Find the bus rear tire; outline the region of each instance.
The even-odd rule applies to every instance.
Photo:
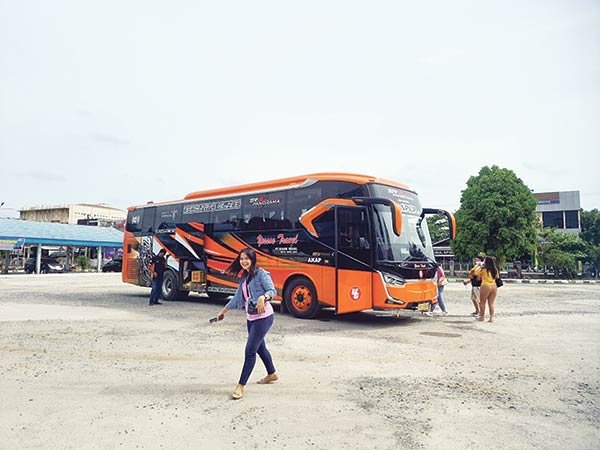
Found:
[[[168,270],[164,272],[163,284],[161,290],[162,298],[166,301],[183,300],[188,297],[190,291],[180,290],[178,288],[178,284],[177,275],[172,270]]]
[[[307,277],[300,277],[294,279],[289,283],[284,292],[284,300],[286,309],[296,318],[311,319],[317,315],[321,308],[317,297],[316,290],[312,282]]]

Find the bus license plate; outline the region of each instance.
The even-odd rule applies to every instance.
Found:
[[[419,303],[417,307],[417,311],[429,311],[430,307],[430,303]]]

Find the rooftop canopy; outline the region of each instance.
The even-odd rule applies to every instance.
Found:
[[[25,245],[35,245],[40,244],[61,246],[100,247],[121,247],[123,242],[123,233],[115,228],[100,227],[94,226],[74,225],[29,221],[17,219],[0,219],[0,240],[14,240]]]

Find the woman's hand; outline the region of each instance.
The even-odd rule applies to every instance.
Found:
[[[217,318],[219,320],[223,320],[225,315],[225,313],[229,310],[226,308],[224,308],[218,313]]]
[[[264,295],[261,295],[258,299],[257,305],[256,307],[259,314],[261,314],[265,312],[265,299]]]

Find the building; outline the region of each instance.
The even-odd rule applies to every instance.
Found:
[[[94,204],[68,204],[70,205],[47,206],[38,206],[20,209],[20,219],[32,221],[68,224],[76,224],[106,226],[114,226],[126,220],[127,212],[104,204],[92,205]]]
[[[536,213],[540,221],[544,227],[553,227],[560,231],[575,234],[581,233],[580,206],[580,195],[579,191],[565,191],[561,192],[533,193],[537,200]]]
[[[38,221],[28,221],[16,219],[0,219],[0,252],[5,257],[4,270],[9,266],[8,259],[13,255],[20,255],[25,259],[35,256],[36,261],[35,265],[37,274],[41,271],[41,261],[44,256],[53,256],[47,253],[51,250],[60,253],[64,250],[67,268],[73,266],[75,253],[82,254],[95,259],[95,265],[98,271],[101,271],[102,262],[105,257],[116,257],[122,253],[123,232],[110,227],[97,227],[52,223],[42,223]]]

